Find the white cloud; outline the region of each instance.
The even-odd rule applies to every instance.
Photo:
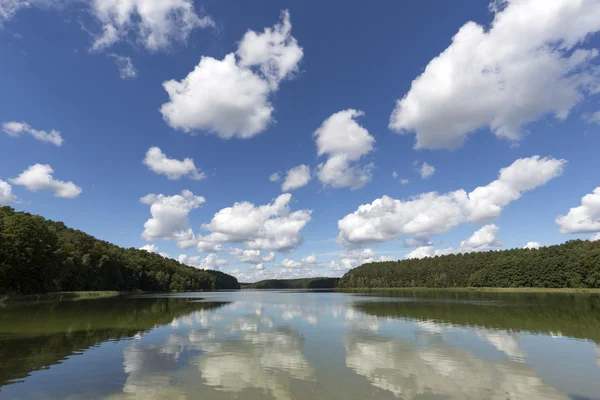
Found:
[[[268,255],[263,255],[260,250],[252,249],[246,249],[232,248],[228,250],[229,254],[235,258],[239,261],[243,263],[252,264],[258,264],[268,262],[272,262],[275,258],[274,252],[270,252]]]
[[[276,24],[274,28],[267,28],[264,33],[247,32],[241,42],[238,51],[239,61],[234,53],[227,54],[222,61],[209,57],[202,57],[199,64],[182,81],[170,80],[162,83],[169,96],[169,102],[162,105],[161,110],[164,119],[172,128],[190,132],[203,130],[216,134],[223,139],[238,138],[250,138],[264,131],[271,122],[274,109],[269,99],[270,95],[278,90],[278,83],[294,72],[303,53],[290,33],[291,26],[288,13],[284,12],[282,16],[283,24]]]
[[[390,119],[390,128],[401,134],[416,132],[416,148],[455,148],[461,146],[468,134],[482,127],[489,127],[497,137],[515,141],[523,136],[523,126],[551,114],[563,121],[575,105],[582,100],[585,94],[599,90],[600,76],[597,66],[592,63],[599,51],[580,48],[586,38],[600,30],[600,3],[596,0],[555,0],[551,1],[529,0],[503,0],[491,3],[502,7],[493,7],[494,19],[489,29],[473,22],[465,23],[452,40],[452,44],[438,56],[431,60],[421,75],[414,80],[408,93],[398,101]]]
[[[139,248],[140,250],[144,250],[153,253],[157,253],[158,251],[158,246],[157,246],[154,244],[148,244]]]
[[[472,236],[465,240],[461,242],[460,246],[461,252],[467,252],[482,249],[488,250],[491,247],[501,247],[502,245],[500,241],[496,239],[495,235],[499,230],[500,228],[494,224],[489,224],[484,226],[475,232]]]
[[[72,182],[67,182],[54,179],[52,175],[54,171],[50,165],[35,164],[29,167],[16,178],[9,180],[14,184],[23,186],[31,191],[46,190],[53,191],[56,197],[67,198],[76,198],[83,190]]]
[[[102,25],[102,33],[96,37],[92,49],[97,51],[110,47],[118,41],[134,36],[137,42],[150,51],[167,50],[177,42],[186,42],[191,32],[197,28],[213,27],[216,23],[208,16],[200,16],[196,13],[193,0],[92,0],[92,12]]]
[[[151,147],[147,152],[143,163],[152,171],[156,173],[165,175],[172,180],[177,180],[188,174],[191,179],[200,180],[207,176],[195,166],[193,159],[189,158],[185,158],[183,161],[168,158],[158,147]]]
[[[567,215],[556,218],[556,222],[560,228],[560,232],[564,234],[575,233],[596,232],[600,231],[600,187],[596,187],[592,194],[588,194],[583,197],[581,206],[571,208]]]
[[[55,130],[48,132],[41,130],[37,130],[33,128],[28,124],[24,122],[15,122],[13,121],[4,123],[2,127],[4,132],[8,135],[12,137],[17,137],[23,134],[28,134],[35,138],[38,141],[50,143],[56,146],[61,146],[63,141],[60,132]]]
[[[561,175],[566,161],[557,159],[536,156],[517,160],[510,166],[500,170],[498,179],[469,193],[462,189],[444,194],[434,192],[424,193],[407,200],[397,200],[385,195],[369,204],[361,205],[354,213],[347,215],[338,222],[339,233],[338,242],[343,245],[352,247],[375,242],[384,242],[397,239],[404,235],[411,235],[419,240],[425,240],[434,235],[448,232],[454,227],[467,222],[476,223],[491,221],[499,215],[504,207],[521,197],[523,193],[534,189]]]
[[[141,236],[145,240],[150,241],[160,239],[176,241],[181,247],[186,248],[190,244],[185,242],[191,241],[192,246],[196,243],[191,230],[188,224],[188,216],[190,212],[198,207],[205,202],[204,197],[196,196],[189,190],[183,190],[180,195],[168,196],[161,194],[148,194],[139,200],[144,204],[150,205],[151,218],[144,223],[144,230]]]
[[[303,164],[288,170],[284,181],[282,185],[281,190],[285,192],[299,188],[305,186],[310,181],[311,177],[310,168],[306,165]]]
[[[594,235],[588,240],[593,241],[599,241],[600,239],[600,233],[598,233]]]
[[[158,254],[162,256],[164,258],[169,258],[169,256],[167,253],[163,252],[159,252],[159,247],[154,244],[148,244],[138,248],[141,250],[145,250],[149,252]]]
[[[487,251],[493,248],[497,248],[502,246],[501,242],[495,236],[500,228],[493,224],[488,224],[479,229],[471,236],[467,239],[461,242],[460,246],[457,248],[434,249],[433,245],[429,244],[429,245],[419,247],[405,255],[405,259],[417,259],[451,254],[455,254],[476,252]]]
[[[203,269],[217,270],[224,266],[228,264],[227,260],[223,259],[219,259],[216,254],[212,253],[204,258],[200,258],[200,256],[190,256],[182,254],[178,256],[178,260],[180,263],[188,265],[196,268]]]
[[[358,124],[355,119],[363,115],[362,111],[348,109],[332,114],[314,133],[318,156],[328,155],[328,159],[323,163],[319,164],[317,175],[319,179],[324,185],[339,188],[348,187],[352,189],[359,189],[371,180],[372,163],[361,166],[356,163],[360,158],[372,151],[375,140],[366,129]]]
[[[114,59],[117,66],[119,70],[120,78],[124,80],[127,79],[133,79],[137,77],[137,70],[134,65],[130,57],[118,55],[118,54],[111,53],[109,56]]]
[[[405,185],[411,182],[407,179],[400,179],[400,183],[403,185]]]
[[[16,201],[17,200],[16,196],[12,193],[12,189],[11,185],[4,181],[0,179],[0,206],[7,205]]]
[[[352,269],[364,264],[379,261],[391,261],[396,259],[394,257],[382,256],[378,258],[373,250],[369,248],[363,249],[354,249],[340,254],[339,262],[331,261],[330,268],[335,271],[342,272]]]
[[[538,249],[542,246],[541,245],[539,242],[527,242],[527,244],[522,248],[527,249]]]
[[[398,176],[398,173],[395,171],[392,172],[392,176],[395,180]]]
[[[101,51],[120,41],[134,41],[151,51],[170,50],[176,43],[185,43],[193,29],[214,27],[215,23],[210,16],[201,16],[196,12],[193,0],[92,0],[83,2],[75,0],[0,0],[0,28],[4,21],[11,19],[19,9],[31,7],[46,8],[63,8],[71,4],[84,5],[86,13],[91,14],[100,24],[100,32],[94,36],[94,42],[91,51]]]
[[[427,179],[432,176],[435,172],[436,168],[432,166],[425,162],[423,162],[417,169],[422,179]]]
[[[582,117],[589,123],[593,123],[600,124],[600,111],[595,112],[590,114],[586,114]]]
[[[281,178],[280,174],[279,172],[275,172],[269,176],[269,181],[272,182],[278,182]]]
[[[0,26],[2,26],[2,22],[9,20],[14,16],[19,9],[24,8],[29,6],[28,3],[21,0],[0,0]]]
[[[291,259],[284,259],[280,264],[281,267],[286,268],[297,268],[318,267],[317,259],[314,253],[306,257],[300,259],[300,261],[296,261]]]
[[[283,11],[281,16],[282,22],[276,25],[272,28],[265,28],[263,33],[259,33],[249,30],[240,41],[238,49],[236,53],[240,60],[239,64],[243,67],[259,67],[261,74],[266,78],[273,89],[277,88],[279,82],[298,71],[298,64],[303,56],[303,50],[298,44],[296,40],[291,34],[291,27],[290,16],[288,11]]]
[[[203,57],[197,67],[183,81],[169,80],[162,85],[169,95],[170,101],[162,105],[161,110],[164,119],[172,128],[190,132],[200,130],[205,130],[216,134],[223,139],[238,138],[251,138],[264,130],[271,121],[271,115],[274,109],[268,99],[270,92],[268,83],[249,69],[241,68],[237,65],[234,54],[228,54],[222,61],[209,57]]]
[[[212,233],[199,239],[209,243],[221,243],[225,242],[244,243],[249,249],[259,249],[285,251],[293,249],[302,243],[302,237],[300,232],[311,219],[311,210],[291,211],[289,205],[292,197],[288,192],[276,198],[273,203],[257,206],[248,202],[239,202],[230,207],[225,208],[216,213],[210,223],[202,225],[202,229]]]

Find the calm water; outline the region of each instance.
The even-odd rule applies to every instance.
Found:
[[[576,295],[441,294],[424,292],[368,295],[321,292],[247,291],[187,294],[0,307],[0,399],[367,399],[600,399],[600,296]]]

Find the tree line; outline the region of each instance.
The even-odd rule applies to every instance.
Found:
[[[253,283],[240,283],[242,289],[331,289],[335,287],[339,279],[339,278],[317,277],[313,278],[287,279],[274,279],[264,280]]]
[[[548,288],[600,288],[600,241],[571,240],[563,244],[534,249],[519,249],[448,255],[417,259],[369,263],[356,268],[346,273],[338,283],[338,288],[378,288],[411,287],[446,288],[457,287],[488,287],[511,288],[527,287]]]
[[[10,207],[0,207],[0,293],[12,293],[25,294],[67,291],[113,290],[120,291],[188,291],[222,289],[236,289],[240,287],[236,278],[218,271],[200,270],[150,252],[133,248],[126,249],[95,238],[81,231],[69,228],[64,223],[48,220],[42,217],[23,212],[17,212]]]

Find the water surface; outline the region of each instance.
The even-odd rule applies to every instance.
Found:
[[[0,307],[0,399],[364,399],[600,399],[600,296],[588,295],[422,292],[347,294],[318,291],[243,291],[162,295]]]

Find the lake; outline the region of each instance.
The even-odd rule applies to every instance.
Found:
[[[321,291],[239,291],[231,292],[187,293],[3,306],[0,310],[0,399],[380,399],[600,399],[600,295],[413,291],[356,293],[349,294]]]

